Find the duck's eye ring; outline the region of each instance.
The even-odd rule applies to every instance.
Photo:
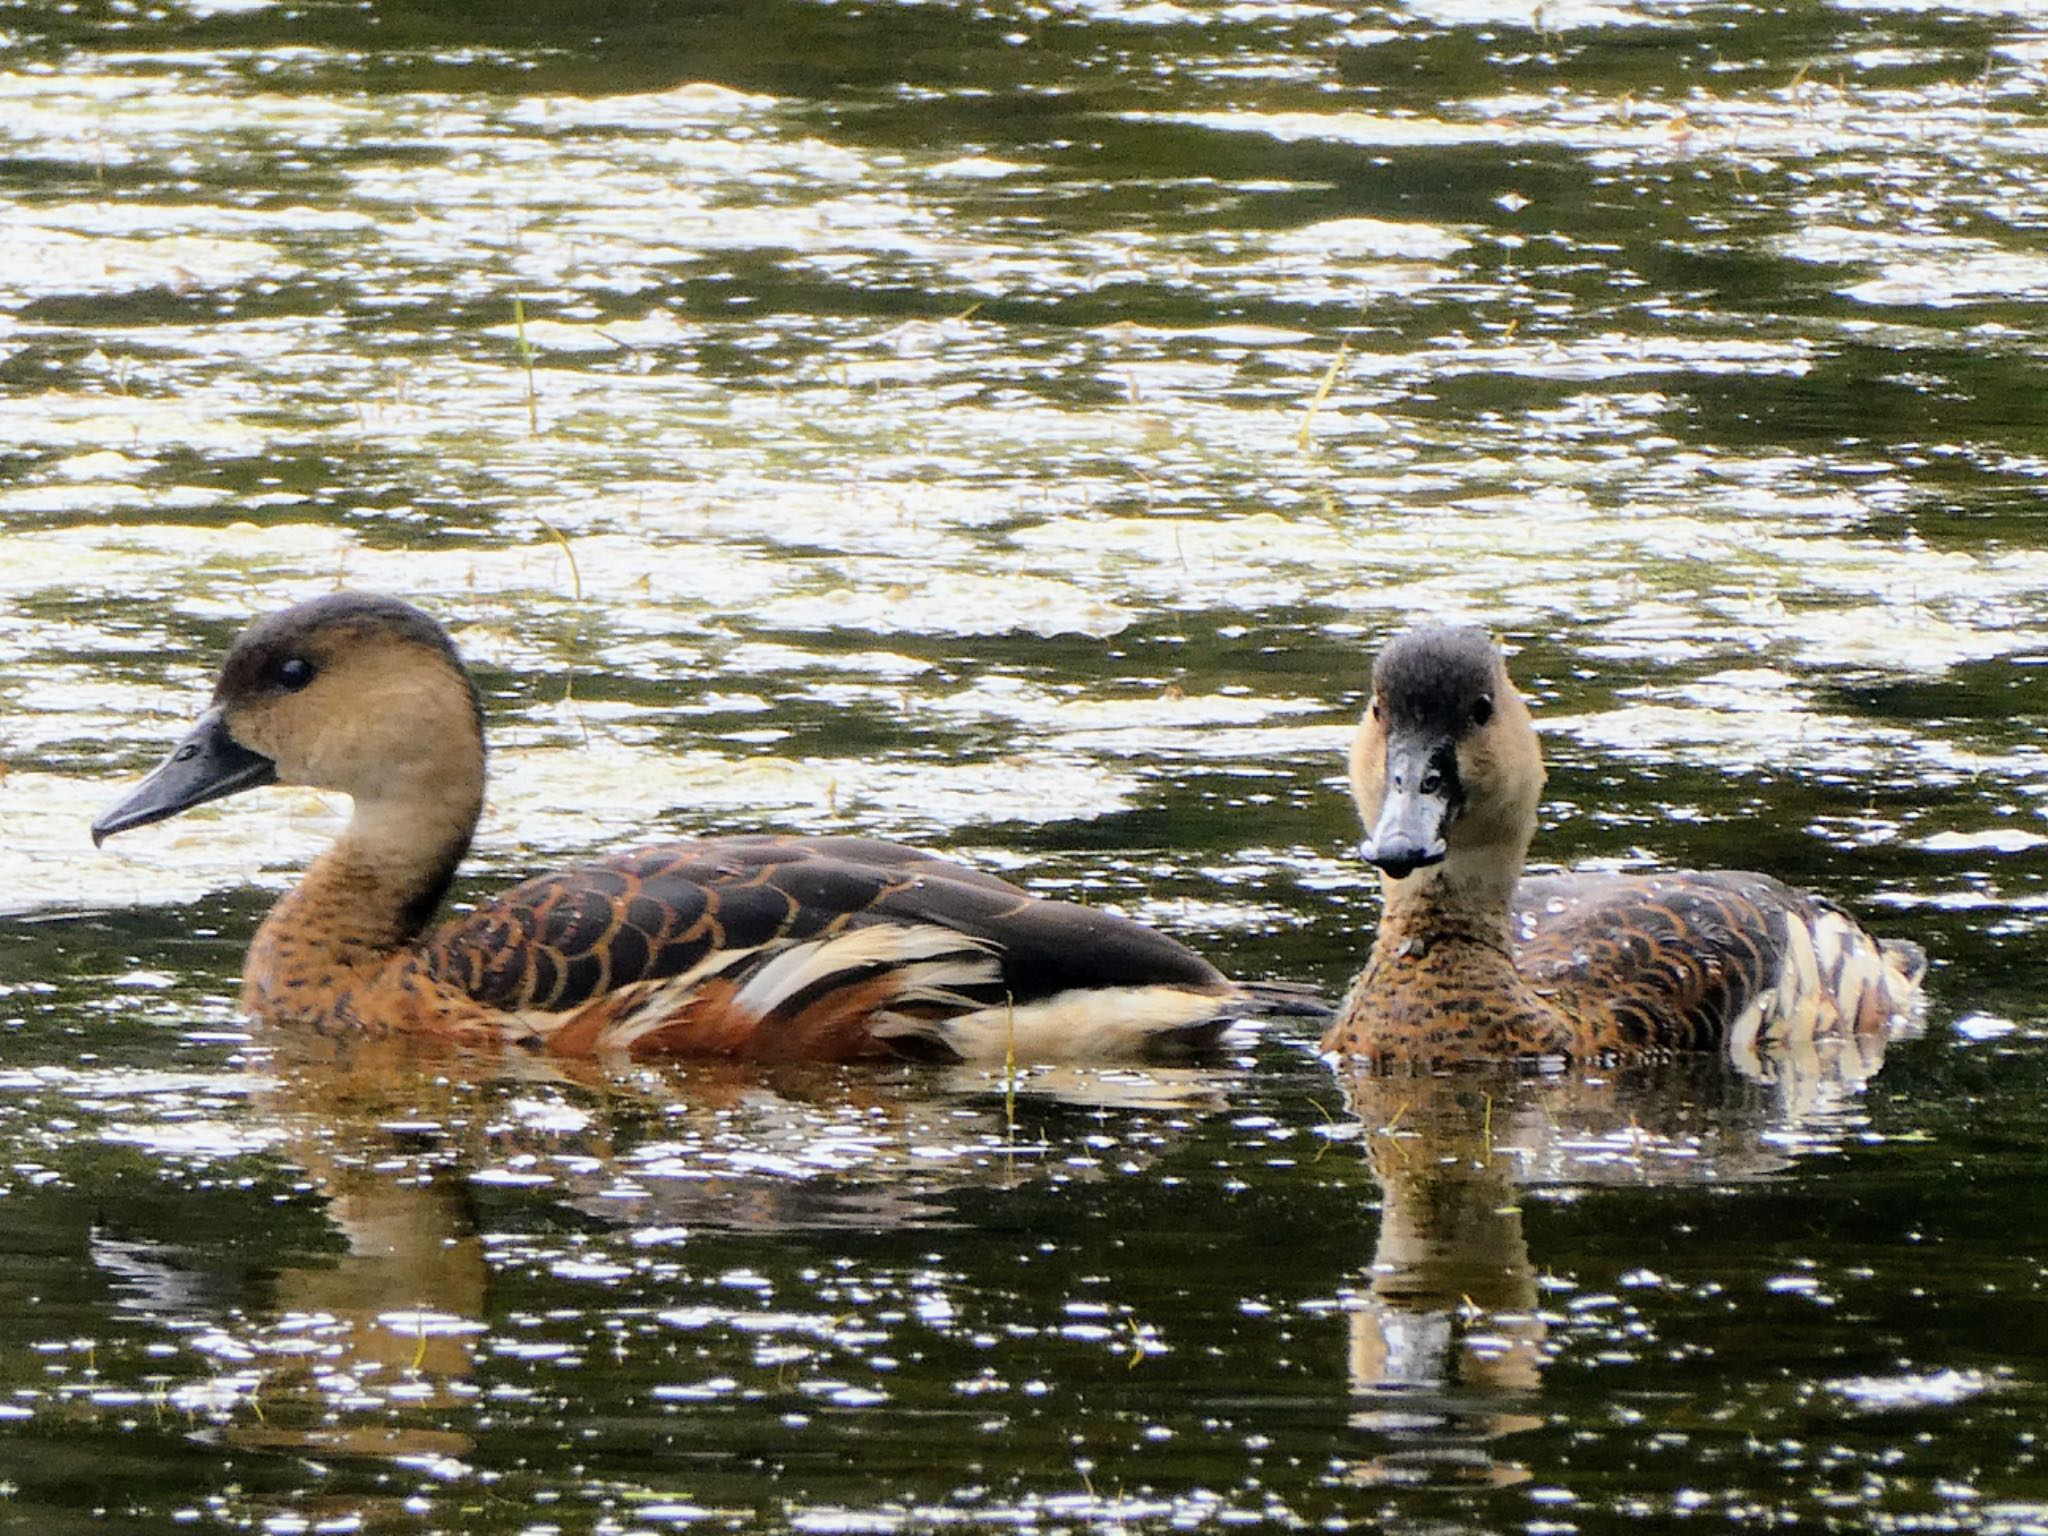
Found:
[[[1471,712],[1472,723],[1476,726],[1485,726],[1493,715],[1494,706],[1490,695],[1482,694],[1474,702]]]
[[[311,662],[297,655],[286,658],[277,665],[273,674],[277,685],[287,691],[296,692],[308,686],[314,678],[316,670]]]

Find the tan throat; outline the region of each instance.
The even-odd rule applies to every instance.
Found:
[[[1429,948],[1462,944],[1495,951],[1512,970],[1511,900],[1520,869],[1520,857],[1492,859],[1455,851],[1444,862],[1398,880],[1381,876],[1383,907],[1374,954],[1388,947],[1390,939],[1407,946]]]
[[[245,960],[243,1007],[262,1016],[324,1018],[333,1011],[335,998],[363,983],[411,945],[431,919],[472,836],[481,805],[481,758],[474,776],[455,776],[435,799],[359,801],[348,827],[331,847],[314,861],[296,887],[275,905],[258,930]]]
[[[1546,1054],[1567,1049],[1574,1035],[1566,1016],[1532,989],[1515,965],[1508,900],[1491,879],[1469,884],[1441,865],[1397,881],[1383,880],[1386,901],[1371,954],[1322,1045],[1327,1050],[1429,1066],[1447,1062]]]

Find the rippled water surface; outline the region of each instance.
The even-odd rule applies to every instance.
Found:
[[[2048,429],[2048,24],[2032,4],[1239,3],[274,4],[259,0],[0,6],[0,1525],[28,1530],[545,1531],[1316,1528],[1548,1533],[1668,1523],[1812,1530],[2048,1530],[2042,827]],[[275,789],[92,849],[84,828],[199,707],[214,660],[247,615],[344,584],[404,592],[448,620],[487,692],[495,781],[464,895],[628,838],[769,827],[903,836],[1164,926],[1241,974],[1344,984],[1373,920],[1338,765],[1373,646],[1418,616],[1493,625],[1543,716],[1552,771],[1539,856],[1562,863],[1747,865],[1823,888],[1935,956],[1928,1025],[1882,1064],[1808,1060],[1756,1084],[1712,1063],[1561,1080],[1385,1081],[1332,1072],[1303,1025],[1274,1025],[1193,1068],[983,1071],[582,1067],[252,1036],[231,1001],[249,929],[346,808]]]

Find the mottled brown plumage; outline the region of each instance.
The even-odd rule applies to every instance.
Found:
[[[1881,1034],[1914,1010],[1925,957],[1911,943],[1875,940],[1841,909],[1761,874],[1733,872],[1521,877],[1545,773],[1533,723],[1492,642],[1477,629],[1430,629],[1397,637],[1374,667],[1374,698],[1351,750],[1352,784],[1366,830],[1363,853],[1382,870],[1383,912],[1371,955],[1324,1042],[1326,1049],[1385,1062],[1423,1066],[1519,1058],[1604,1059],[1683,1051],[1724,1051],[1745,1070],[1764,1071],[1764,1053],[1840,1036]]]
[[[998,879],[905,847],[860,838],[734,837],[639,848],[534,879],[426,932],[471,837],[484,797],[484,750],[477,696],[447,635],[421,612],[396,600],[343,592],[257,620],[227,655],[210,709],[172,756],[94,827],[96,840],[219,796],[273,781],[347,792],[355,803],[350,825],[260,925],[245,962],[243,1006],[258,1017],[325,1030],[408,1031],[529,1043],[566,1054],[631,1053],[832,1060],[885,1056],[1052,1059],[1204,1045],[1247,1011],[1313,1011],[1297,991],[1239,986],[1169,937],[1112,914],[1037,898]]]

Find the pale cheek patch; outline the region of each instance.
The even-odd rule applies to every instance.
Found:
[[[1353,797],[1364,827],[1369,831],[1377,819],[1384,800],[1385,738],[1377,723],[1369,714],[1362,722],[1352,741],[1349,756],[1349,776]]]

